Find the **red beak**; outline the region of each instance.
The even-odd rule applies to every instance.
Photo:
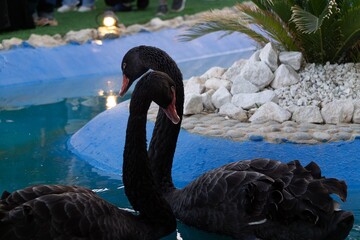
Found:
[[[180,118],[177,113],[176,108],[176,98],[175,89],[172,88],[173,94],[173,99],[171,103],[166,109],[162,108],[166,115],[174,124],[178,124],[180,122]]]
[[[121,89],[119,93],[120,97],[123,97],[126,93],[129,87],[129,80],[125,74],[123,74],[123,81]]]

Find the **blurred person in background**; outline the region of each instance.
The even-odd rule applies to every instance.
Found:
[[[0,0],[0,32],[20,30],[21,29],[30,29],[35,27],[31,12],[29,12],[28,4],[28,0]]]
[[[56,4],[56,0],[28,0],[28,4],[29,10],[32,16],[36,26],[56,26],[59,24],[58,23],[54,16],[54,12]]]
[[[185,4],[186,0],[173,0],[172,2],[171,11],[174,12],[178,12],[182,11],[185,7]],[[158,8],[157,13],[156,15],[160,16],[165,15],[168,13],[168,9],[167,0],[159,0],[159,4]]]
[[[134,2],[134,0],[105,0],[105,3],[109,6],[111,6],[111,10],[117,12],[125,12],[132,11],[133,9],[132,2]],[[138,10],[144,10],[148,7],[149,3],[149,0],[137,0],[137,5],[136,3],[137,9]]]
[[[63,0],[62,2],[62,6],[57,9],[57,11],[61,13],[73,11],[83,12],[87,12],[95,9],[95,0],[82,0],[81,3],[77,0]],[[80,5],[79,7],[77,6]]]

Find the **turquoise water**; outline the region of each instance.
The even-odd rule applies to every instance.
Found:
[[[109,175],[94,168],[86,162],[73,155],[67,148],[67,142],[71,135],[95,116],[107,108],[107,96],[86,96],[88,97],[65,98],[53,103],[28,106],[7,106],[3,97],[0,101],[0,148],[0,191],[6,190],[11,191],[34,184],[57,184],[78,185],[93,189],[102,197],[122,208],[131,208],[125,195],[120,175]],[[183,239],[222,239],[219,236],[202,232],[179,224],[179,230]],[[17,100],[12,99],[11,103],[22,102],[21,96]],[[4,96],[4,90],[0,88],[0,96]],[[175,233],[167,239],[176,239]],[[117,103],[128,98],[128,96],[123,99],[116,99]]]
[[[98,79],[77,79],[68,84],[64,82],[52,83],[51,85],[43,84],[31,86],[21,86],[4,89],[0,89],[0,191],[5,190],[12,191],[33,184],[41,184],[45,183],[58,184],[80,185],[95,190],[102,197],[122,208],[131,208],[125,195],[120,175],[110,175],[100,171],[71,153],[67,148],[67,142],[71,136],[75,132],[95,116],[106,109],[113,103],[117,103],[130,97],[128,95],[123,99],[112,97],[119,87],[120,79],[111,76]],[[344,209],[352,210],[356,216],[356,223],[349,239],[360,239],[360,191],[358,186],[349,186],[349,201],[343,205]],[[199,239],[227,239],[229,238],[203,232],[178,223],[178,233],[184,240]],[[177,239],[175,233],[165,239]],[[355,155],[353,161],[358,165]]]

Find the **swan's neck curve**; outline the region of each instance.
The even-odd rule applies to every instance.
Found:
[[[130,105],[130,114],[127,127],[124,153],[123,172],[123,180],[125,188],[125,192],[134,209],[140,212],[140,218],[144,220],[147,224],[157,227],[162,234],[169,234],[173,229],[174,224],[176,224],[176,220],[169,205],[167,203],[156,188],[148,163],[149,163],[146,148],[146,127],[147,111],[150,105],[150,100],[145,100],[142,96],[138,98],[135,93],[132,97]]]
[[[162,110],[159,110],[156,121],[151,141],[149,147],[148,154],[150,161],[150,167],[153,174],[156,185],[160,188],[163,193],[173,191],[175,188],[172,180],[172,176],[171,172],[173,163],[173,159],[176,148],[177,141],[180,130],[183,113],[184,95],[184,87],[182,74],[175,61],[165,52],[159,49],[155,49],[155,54],[148,55],[145,53],[142,54],[143,58],[142,60],[143,64],[147,64],[147,67],[156,70],[166,73],[173,79],[176,85],[176,109],[180,119],[180,123],[175,125],[167,118]]]

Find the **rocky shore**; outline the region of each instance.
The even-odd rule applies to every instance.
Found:
[[[265,141],[275,143],[291,143],[312,144],[316,144],[332,142],[345,141],[360,139],[360,124],[351,124],[347,123],[335,124],[325,124],[299,123],[292,121],[286,121],[281,123],[274,121],[268,121],[264,123],[259,123],[243,122],[220,115],[217,113],[208,113],[204,112],[202,113],[183,117],[182,128],[193,133],[214,137],[220,137],[235,141]],[[149,111],[149,120],[155,121],[158,108],[154,104]]]
[[[278,143],[285,142],[312,144],[339,141],[345,141],[360,138],[360,64],[349,63],[345,64],[332,64],[318,65],[304,63],[301,52],[280,52],[270,43],[263,48],[257,51],[248,59],[241,59],[228,68],[213,67],[200,76],[195,76],[185,81],[185,95],[183,128],[191,132],[212,136],[222,137],[237,141],[266,141]],[[156,106],[150,112],[150,119],[154,120],[156,112]]]
[[[360,138],[360,63],[330,64],[320,65],[305,63],[300,52],[280,52],[270,43],[263,48],[257,51],[248,59],[240,59],[228,68],[213,67],[200,76],[195,76],[184,81],[185,91],[184,117],[182,127],[191,132],[211,136],[227,138],[236,141],[266,141],[278,143],[285,142],[292,142],[310,144],[352,140]],[[0,46],[0,50],[7,50],[22,45],[29,47],[52,47],[67,44],[81,44],[91,41],[98,41],[98,34],[96,29],[85,29],[80,31],[70,32],[63,36],[58,35],[50,36],[33,35],[27,40],[15,39],[3,40]],[[134,34],[140,31],[155,31],[165,28],[175,28],[189,25],[195,21],[201,13],[196,15],[180,17],[166,21],[156,18],[144,25],[133,25],[123,29],[123,35]],[[157,110],[156,106],[152,106],[149,112],[149,119],[154,120]]]
[[[69,44],[82,44],[93,41],[97,42],[102,40],[97,29],[85,29],[77,31],[71,31],[62,36],[60,34],[56,34],[52,36],[48,35],[42,35],[32,34],[27,40],[16,38],[6,39],[0,42],[0,50],[8,50],[19,46],[34,47],[54,47]],[[141,31],[147,31],[152,32],[160,30],[166,28],[178,28],[183,26],[187,26],[193,23],[202,13],[197,14],[188,16],[181,16],[168,20],[162,20],[159,18],[154,18],[149,22],[143,25],[137,24],[131,25],[127,27],[122,27],[120,36],[124,36],[128,35],[135,34]]]

